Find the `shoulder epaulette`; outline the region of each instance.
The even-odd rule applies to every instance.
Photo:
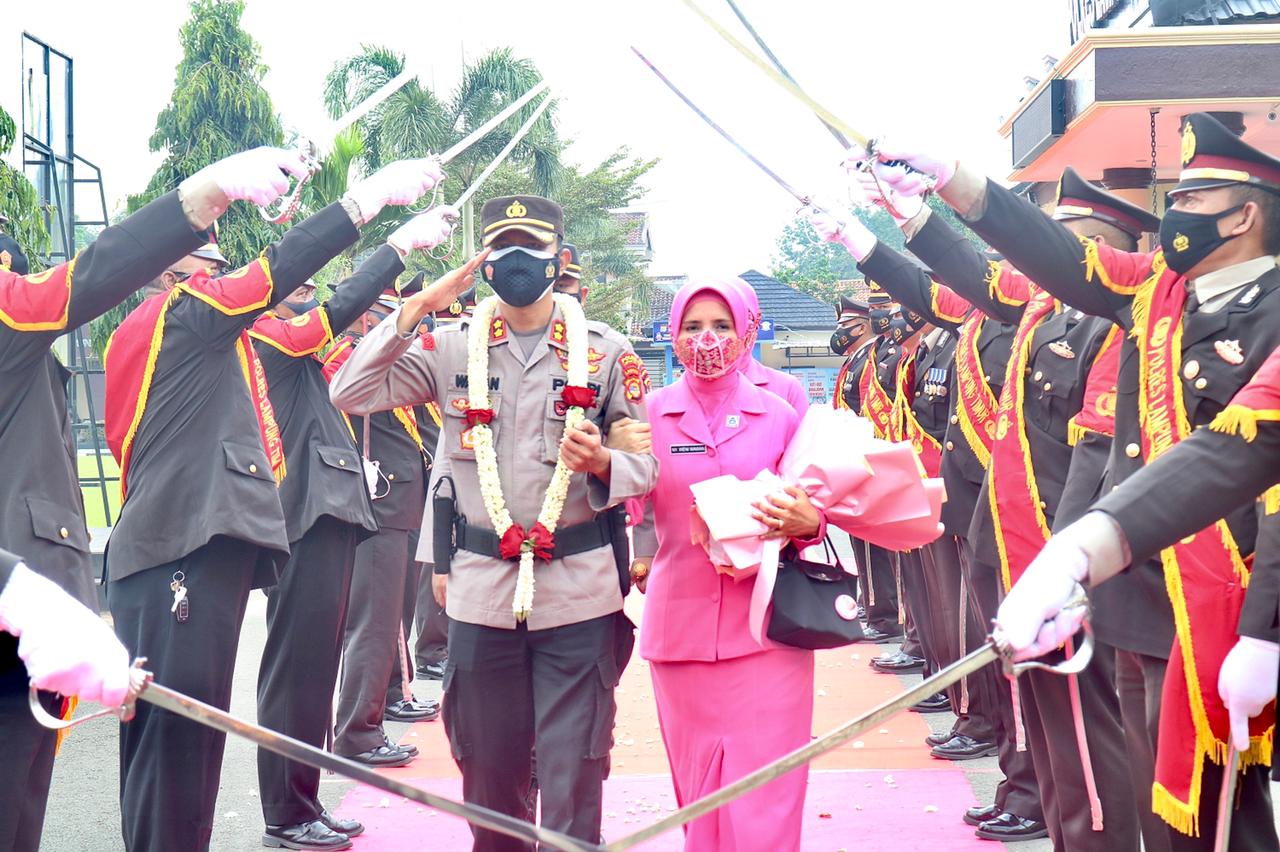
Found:
[[[66,328],[72,283],[76,259],[39,273],[23,275],[0,270],[0,322],[17,331],[56,331]]]
[[[244,267],[217,278],[212,278],[203,273],[197,273],[185,281],[176,285],[176,289],[195,297],[225,314],[236,315],[263,310],[269,306],[273,285],[269,262],[265,257],[259,257]]]

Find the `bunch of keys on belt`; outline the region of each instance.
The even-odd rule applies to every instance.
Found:
[[[189,616],[189,604],[187,600],[187,588],[184,583],[185,575],[181,570],[174,573],[170,588],[175,596],[170,611],[175,614],[176,620],[180,623],[187,621]]]

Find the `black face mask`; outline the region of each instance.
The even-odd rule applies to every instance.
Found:
[[[891,324],[892,316],[889,311],[881,309],[872,309],[870,313],[871,330],[877,335],[882,335],[887,333]]]
[[[283,304],[289,308],[296,315],[300,315],[320,306],[320,302],[314,297],[311,298],[305,301],[284,301]]]
[[[927,318],[921,314],[911,310],[904,310],[903,318],[911,333],[919,330],[927,324]]]
[[[831,337],[830,344],[830,348],[836,355],[845,356],[855,345],[857,338],[850,329],[837,328]]]
[[[887,336],[892,342],[900,344],[910,336],[914,332],[907,320],[901,316],[896,316],[890,321]]]
[[[1171,209],[1166,212],[1160,226],[1159,237],[1167,266],[1178,274],[1185,274],[1221,246],[1235,237],[1222,237],[1218,230],[1218,224],[1221,219],[1242,209],[1242,204],[1214,214],[1203,214]]]
[[[537,252],[521,247],[510,247],[495,252],[490,255],[483,268],[483,275],[501,301],[510,306],[520,308],[529,306],[536,302],[552,287],[560,272],[560,256],[547,252]]]

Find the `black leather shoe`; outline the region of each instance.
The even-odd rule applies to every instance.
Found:
[[[1001,841],[1021,841],[1046,837],[1048,833],[1045,822],[1030,820],[1006,812],[991,820],[982,822],[976,829],[975,834],[982,839]]]
[[[388,721],[414,722],[434,720],[439,714],[439,704],[433,701],[420,702],[415,700],[402,699],[386,706],[384,713],[384,719]]]
[[[345,756],[349,759],[376,768],[384,768],[404,766],[411,762],[415,757],[406,751],[393,746],[383,745],[374,749],[354,755]]]
[[[944,744],[956,736],[954,729],[952,730],[936,734],[931,734],[925,737],[926,744],[932,748]],[[975,826],[977,823],[973,823]]]
[[[931,754],[938,758],[956,761],[974,759],[997,754],[997,746],[993,743],[978,741],[965,735],[956,735],[949,741],[933,748]]]
[[[418,748],[414,745],[408,743],[402,744],[392,743],[384,731],[383,736],[384,742],[387,747],[394,750],[398,750],[410,755],[412,757],[416,757],[419,752]]]
[[[978,806],[968,809],[963,816],[963,821],[967,824],[976,827],[982,823],[999,817],[1003,812],[997,805],[992,804],[987,806]]]
[[[350,820],[339,818],[326,810],[321,812],[319,819],[322,822],[331,830],[339,833],[345,834],[349,837],[354,837],[362,834],[365,828],[361,823],[355,820]]]
[[[875,644],[882,644],[899,641],[901,637],[901,634],[894,635],[879,630],[873,627],[868,626],[863,629],[864,636],[862,641]]]
[[[443,680],[445,669],[447,662],[447,658],[440,661],[426,664],[417,667],[416,672],[418,677],[428,680]]]
[[[292,826],[267,826],[262,838],[263,845],[270,848],[284,848],[296,850],[343,850],[351,848],[352,844],[347,834],[333,831],[321,819]]]
[[[896,653],[879,655],[870,662],[871,667],[881,672],[898,674],[922,670],[925,664],[925,660],[900,651]]]
[[[911,707],[911,711],[919,713],[929,713],[950,712],[951,708],[950,701],[944,693],[938,693],[921,701]]]

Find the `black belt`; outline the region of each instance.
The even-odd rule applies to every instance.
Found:
[[[591,521],[560,529],[554,535],[553,560],[601,548],[612,543],[612,537],[608,513],[600,513]],[[463,550],[501,560],[500,549],[500,538],[493,530],[471,525],[459,518],[455,528],[456,549]]]

